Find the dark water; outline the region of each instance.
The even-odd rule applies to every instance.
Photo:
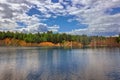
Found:
[[[109,48],[85,49],[72,49],[54,48],[48,48],[30,47],[16,47],[18,48],[11,47],[13,48],[7,47],[0,47],[0,80],[120,80],[120,48]]]

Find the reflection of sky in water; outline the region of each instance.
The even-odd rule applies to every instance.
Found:
[[[119,65],[120,57],[120,49],[118,48],[107,48],[89,49],[71,49],[53,48],[42,48],[34,47],[24,48],[20,47],[14,48],[9,48],[1,47],[0,50],[0,80],[5,80],[9,79],[10,80],[119,80],[120,78],[120,63]]]

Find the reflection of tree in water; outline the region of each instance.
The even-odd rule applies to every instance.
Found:
[[[83,64],[87,62],[84,60],[83,62],[83,58],[86,58],[82,56],[80,60],[82,61],[80,61],[76,59],[73,58],[75,57],[73,52],[71,51],[73,50],[66,49],[68,50],[62,49],[46,49],[44,50],[38,50],[38,54],[39,53],[37,57],[39,61],[37,62],[39,62],[38,65],[38,69],[34,70],[30,70],[26,76],[28,77],[25,77],[29,80],[77,80],[81,79],[81,75],[82,76],[85,75],[79,72],[84,72],[85,65]],[[84,77],[82,78],[83,80],[84,78]],[[79,56],[78,58],[80,58]]]
[[[17,72],[11,69],[6,69],[5,71],[4,69],[4,73],[3,71],[1,76],[0,74],[0,80],[26,80],[26,79],[25,75],[21,72]]]
[[[112,72],[107,75],[110,80],[120,80],[120,72],[116,71],[117,72],[114,71]]]
[[[13,75],[11,71],[5,71],[4,73],[3,71],[3,76],[1,76],[2,79],[0,80],[12,80],[13,79]]]
[[[38,70],[29,72],[28,77],[27,75],[27,79],[38,80],[77,80],[81,78],[79,76],[81,75],[76,74],[76,72],[78,68],[75,62],[75,61],[72,60],[72,55],[71,50],[57,49],[59,50],[53,49],[46,49],[48,50],[39,51],[39,66]]]
[[[118,50],[114,57],[114,55],[110,55],[115,52],[113,51],[105,51],[105,53],[107,52],[110,54],[108,55],[102,53],[104,53],[104,49],[99,50],[99,49],[96,50],[88,49],[88,51],[81,49],[69,49],[57,48],[59,49],[53,48],[40,48],[36,49],[28,49],[30,50],[24,49],[26,50],[21,49],[14,52],[14,50],[11,54],[7,53],[0,54],[0,80],[120,80],[120,76],[119,67],[120,66],[119,63],[120,59],[117,53],[119,53],[119,51]],[[114,68],[119,70],[114,70],[114,71],[110,73],[109,73],[106,77],[104,72],[110,72]],[[99,51],[99,56],[98,54]],[[110,65],[112,66],[109,66]]]

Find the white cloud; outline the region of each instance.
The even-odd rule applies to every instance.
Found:
[[[84,9],[74,10],[76,9],[71,9],[71,12],[69,9],[70,14],[76,15],[77,16],[77,20],[83,23],[88,25],[88,28],[84,29],[75,30],[69,33],[78,34],[89,34],[91,35],[96,34],[94,35],[99,34],[97,35],[104,33],[102,34],[107,33],[115,33],[119,34],[120,32],[120,25],[119,20],[120,22],[120,13],[113,15],[112,15],[105,13],[106,10],[117,7],[120,7],[120,1],[118,0],[114,1],[116,0],[110,1],[112,0],[94,0],[94,1],[95,2],[91,3],[93,0],[88,0],[90,1],[92,1],[88,3],[92,4],[88,10],[87,7],[88,6],[90,5],[86,2],[86,7],[82,8]],[[77,4],[78,3],[77,1],[79,0],[76,0]],[[85,0],[83,0],[84,3]],[[80,19],[84,18],[83,19],[83,20]],[[73,11],[75,10],[75,12]]]
[[[27,33],[31,33],[44,32],[48,31],[47,26],[47,25],[42,23],[38,23],[38,24],[31,25],[25,28],[18,29],[18,31]]]
[[[17,31],[28,32],[40,32],[38,31],[42,32],[47,31],[47,30],[49,26],[48,26],[40,21],[46,20],[42,18],[41,19],[37,17],[39,16],[42,17],[47,18],[51,17],[51,13],[50,15],[49,12],[56,14],[59,14],[59,9],[60,9],[64,8],[59,4],[61,3],[55,4],[52,3],[48,0],[49,1],[45,0],[47,1],[42,0],[38,1],[40,0],[29,1],[31,0],[16,0],[18,1],[12,0],[0,0],[0,29],[3,30]],[[43,15],[37,15],[29,16],[25,13],[28,12],[30,8],[34,6],[35,5],[39,8],[37,8],[41,13],[42,11]],[[28,26],[22,28],[21,26],[16,23],[17,22],[21,22],[25,24],[26,25]],[[20,26],[21,27],[20,29],[16,29]],[[54,27],[54,32],[55,30],[57,31],[56,27],[55,29]]]
[[[53,24],[55,26],[51,27],[46,24],[42,23],[42,21],[47,19],[51,17],[55,18],[58,16],[74,15],[77,18],[68,20],[70,22],[72,22],[72,20],[76,20],[83,24],[85,24],[89,26],[85,29],[80,29],[71,31],[70,33],[75,34],[94,34],[109,33],[115,32],[116,34],[120,33],[120,22],[119,24],[120,18],[120,13],[112,15],[104,12],[113,8],[120,7],[120,0],[72,0],[70,6],[68,2],[63,2],[63,0],[59,0],[61,1],[58,3],[52,3],[51,0],[0,0],[0,29],[3,30],[19,30],[29,32],[36,32],[44,30],[46,27],[46,30],[58,31],[58,30],[60,27]],[[37,9],[42,13],[41,15],[37,15],[29,16],[25,13],[28,12],[33,6],[37,6]],[[28,26],[24,27],[26,28],[16,29],[20,26],[16,23],[17,21],[19,22],[19,21],[24,23]],[[65,5],[68,8],[64,9]],[[64,5],[61,5],[62,4]],[[39,17],[41,18],[38,18]],[[41,30],[38,30],[39,29]]]
[[[0,7],[0,11],[3,11],[5,9],[2,7]]]
[[[61,28],[57,25],[53,25],[55,26],[48,27],[48,29],[49,31],[58,32],[58,29]]]

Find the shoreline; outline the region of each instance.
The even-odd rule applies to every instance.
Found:
[[[74,41],[70,42],[72,41],[65,41],[62,43],[57,43],[47,42],[33,43],[29,43],[22,40],[15,39],[11,38],[5,38],[7,39],[0,40],[0,47],[3,47],[1,46],[6,47],[59,47],[74,48],[85,48],[90,47],[88,48],[101,47],[120,47],[120,43],[116,43],[114,39],[110,41],[109,40],[108,38],[106,41],[96,41],[98,42],[91,41],[89,44],[85,45],[79,42]]]

